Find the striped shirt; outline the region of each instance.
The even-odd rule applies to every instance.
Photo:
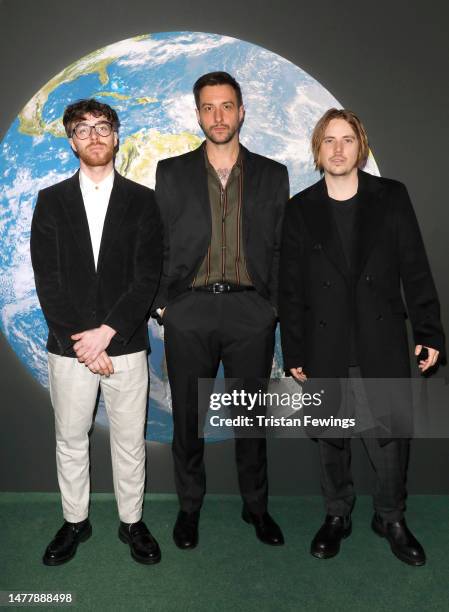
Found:
[[[209,160],[204,146],[205,161],[207,170],[209,199],[211,210],[212,228],[211,241],[204,259],[192,284],[196,287],[209,284],[226,282],[240,285],[251,286],[252,282],[247,271],[242,237],[243,167],[241,153],[232,169],[224,188],[215,170]]]

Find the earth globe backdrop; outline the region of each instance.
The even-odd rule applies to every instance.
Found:
[[[310,152],[310,136],[316,122],[328,108],[342,106],[322,85],[295,64],[263,48],[231,37],[198,32],[167,32],[140,36],[112,44],[91,53],[64,69],[41,88],[24,107],[6,133],[0,148],[0,227],[2,238],[0,253],[0,327],[12,348],[29,371],[42,385],[48,388],[47,362],[45,345],[48,331],[36,294],[29,250],[30,226],[38,190],[70,177],[78,168],[78,163],[69,146],[62,123],[63,108],[78,99],[93,97],[114,107],[120,117],[120,149],[116,159],[116,169],[128,178],[154,188],[156,164],[159,160],[193,150],[202,142],[203,136],[196,119],[192,85],[204,73],[221,70],[231,73],[241,85],[246,114],[240,140],[250,150],[287,164],[292,195],[319,180]],[[172,435],[171,402],[164,357],[163,328],[150,319],[149,329],[152,352],[149,358],[151,388],[146,435],[149,440],[170,442]],[[272,371],[275,376],[282,376],[282,362],[278,337]],[[101,400],[96,419],[98,424],[107,426],[106,414]],[[378,175],[377,166],[371,154],[365,170]],[[206,432],[206,437],[212,441],[226,436]]]

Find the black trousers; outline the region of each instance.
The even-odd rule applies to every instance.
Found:
[[[200,292],[190,292],[183,294],[168,304],[163,317],[167,367],[172,397],[174,432],[172,448],[175,472],[175,481],[181,509],[187,512],[199,511],[206,489],[205,467],[203,459],[204,441],[198,431],[198,378],[215,378],[221,361],[226,378],[269,378],[273,359],[276,318],[271,304],[254,290],[219,294]],[[259,514],[266,511],[268,494],[267,475],[266,438],[235,438],[235,449],[239,486],[244,503],[250,511]]]
[[[378,438],[364,436],[362,431],[360,436],[376,476],[375,490],[373,494],[373,500],[374,510],[386,520],[392,522],[402,519],[405,511],[406,487],[406,476],[409,453],[409,439],[393,439],[386,444],[380,446]],[[321,469],[321,487],[325,500],[326,512],[332,515],[345,516],[351,513],[355,500],[355,496],[351,471],[351,438],[345,438],[343,449],[333,445],[324,439],[318,440]],[[352,396],[353,414],[358,422],[363,422],[367,430],[372,417],[369,413],[369,406],[360,380],[361,375],[359,367],[351,367],[346,385],[346,392]]]

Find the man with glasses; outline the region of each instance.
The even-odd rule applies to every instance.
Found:
[[[49,331],[47,344],[50,392],[55,415],[57,470],[65,522],[45,551],[42,563],[53,566],[67,562],[75,555],[78,543],[88,539],[92,531],[88,516],[89,496],[89,437],[99,386],[103,394],[109,419],[114,486],[120,520],[118,537],[130,546],[131,554],[136,561],[148,564],[157,563],[161,557],[159,546],[141,519],[145,474],[145,448],[144,431],[148,390],[147,352],[149,345],[146,317],[158,287],[162,253],[160,216],[151,190],[124,178],[114,170],[114,160],[118,147],[119,119],[114,109],[93,99],[77,101],[65,109],[63,123],[72,149],[81,166],[74,176],[39,192],[31,229],[31,253],[37,292]]]

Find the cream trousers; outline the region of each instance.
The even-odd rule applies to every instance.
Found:
[[[88,517],[90,484],[89,471],[89,440],[88,433],[91,427],[99,386],[104,399],[110,426],[110,439],[114,488],[120,520],[127,523],[137,522],[141,519],[144,490],[145,468],[145,445],[144,432],[148,391],[148,367],[146,350],[135,353],[111,358],[115,372],[108,378],[92,372],[75,358],[48,354],[50,393],[55,414],[56,454],[58,480],[61,493],[64,518],[70,522],[80,522]]]

